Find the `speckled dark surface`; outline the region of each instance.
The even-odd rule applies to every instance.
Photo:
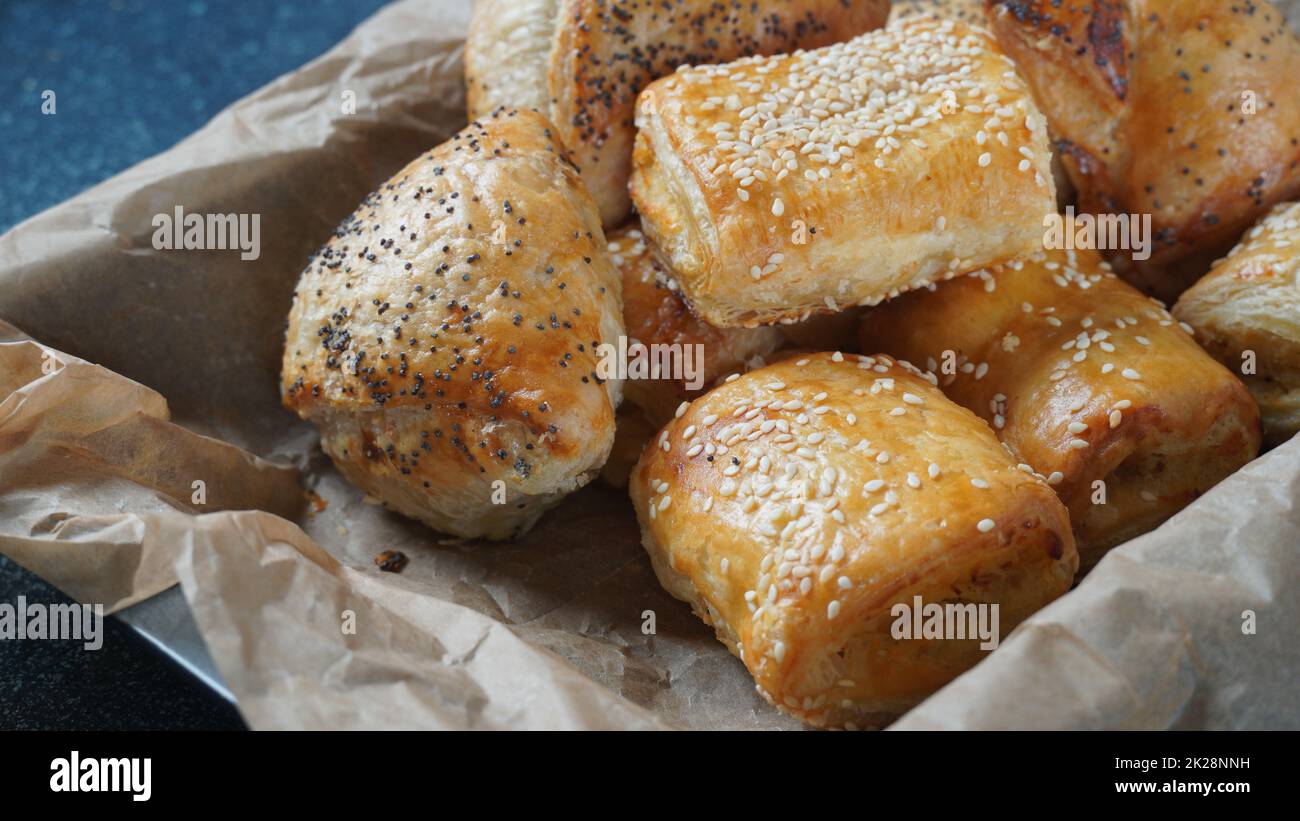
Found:
[[[236,99],[321,54],[385,2],[375,0],[0,0],[0,196],[0,232],[178,142]],[[0,641],[0,729],[237,729],[244,726],[236,711],[118,621],[106,619],[104,646],[88,652],[76,641]],[[57,591],[0,556],[0,602],[15,603],[19,594],[34,602],[67,602]],[[54,91],[55,114],[42,114],[44,91]]]
[[[177,666],[123,623],[111,617],[104,619],[103,646],[90,652],[80,641],[25,640],[0,641],[0,729],[87,729],[239,729],[245,727],[236,709]],[[28,603],[63,604],[71,602],[59,592],[6,559],[0,558],[0,601],[15,605],[20,594]]]

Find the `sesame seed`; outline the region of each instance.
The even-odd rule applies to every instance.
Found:
[[[977,524],[977,528],[981,533],[986,533],[994,529],[996,525],[995,521],[989,518],[984,518]]]

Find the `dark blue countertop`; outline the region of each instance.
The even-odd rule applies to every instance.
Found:
[[[189,0],[2,0],[0,8],[0,132],[0,232],[180,141],[233,101],[328,50],[385,0]],[[109,618],[102,649],[87,652],[75,641],[0,641],[0,729],[237,729],[245,726],[234,708],[205,688],[120,622]],[[20,594],[33,602],[67,602],[57,591],[0,556],[0,603],[15,604]],[[46,91],[54,91],[55,114],[41,113]]]

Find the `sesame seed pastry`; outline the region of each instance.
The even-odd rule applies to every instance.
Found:
[[[545,118],[533,112],[500,111],[471,124],[454,138],[413,161],[361,204],[303,270],[290,313],[281,375],[283,404],[320,427],[322,447],[345,477],[392,509],[448,534],[505,539],[528,529],[544,511],[595,476],[611,448],[622,384],[597,377],[597,346],[622,334],[618,273],[609,258],[596,207]]]
[[[1180,299],[1173,314],[1194,328],[1199,342],[1214,356],[1241,376],[1260,406],[1267,444],[1279,445],[1300,431],[1300,202],[1278,205],[1270,215],[1250,231],[1238,247]]]
[[[1081,212],[1152,215],[1153,237],[1150,260],[1135,261],[1127,251],[1112,260],[1129,281],[1171,303],[1276,203],[1300,196],[1300,107],[1295,102],[1295,83],[1300,74],[1300,43],[1274,5],[1256,0],[1098,0],[1062,3],[1057,0],[989,0],[990,27],[1027,79],[1058,140],[1059,151],[1079,193]]]
[[[894,0],[890,14],[890,25],[897,21],[924,17],[932,20],[955,19],[971,26],[988,27],[985,0]],[[1059,156],[1054,153],[1052,157],[1052,175],[1056,188],[1058,206],[1062,209],[1074,203],[1075,192]],[[1051,135],[1049,127],[1049,140]]]
[[[817,353],[738,376],[681,409],[643,453],[632,475],[630,491],[655,572],[667,591],[691,606],[753,675],[758,692],[781,710],[817,727],[875,727],[903,712],[979,661],[983,654],[978,639],[895,639],[893,606],[913,602],[998,605],[1002,633],[1070,588],[1078,561],[1065,507],[1043,480],[1018,467],[981,420],[944,397],[917,369],[886,357]]]
[[[570,149],[598,205],[606,229],[618,226],[631,210],[627,187],[634,130],[632,120],[636,95],[654,79],[671,73],[682,65],[723,62],[757,54],[774,54],[831,44],[884,25],[890,0],[748,0],[742,3],[695,0],[476,0],[465,50],[469,116],[475,118],[498,107],[533,108],[548,114],[557,127],[560,140]]]
[[[1109,548],[1152,529],[1255,457],[1260,447],[1259,415],[1253,399],[1238,379],[1207,355],[1161,305],[1120,280],[1095,252],[1055,251],[916,292],[869,312],[862,323],[862,342],[923,364],[937,374],[943,392],[987,421],[1010,450],[1054,486],[1069,509],[1083,569],[1090,569]],[[1104,481],[1103,496],[1094,482]]]
[[[656,428],[667,422],[682,401],[700,394],[719,378],[744,369],[746,362],[770,353],[784,342],[782,335],[775,328],[737,329],[717,329],[696,318],[689,310],[679,294],[671,289],[655,256],[634,224],[609,234],[609,252],[622,277],[623,315],[628,337],[645,345],[672,346],[689,356],[689,346],[700,346],[703,368],[698,377],[703,387],[690,391],[686,379],[664,374],[660,379],[627,379],[624,385],[627,400],[641,407]]]
[[[874,304],[920,285],[1027,253],[1040,246],[1044,216],[1056,211],[1045,122],[1011,64],[987,34],[951,21],[912,20],[814,51],[683,70],[653,83],[639,98],[631,191],[645,231],[663,256],[694,310],[713,326],[732,327],[791,322],[861,304]]]

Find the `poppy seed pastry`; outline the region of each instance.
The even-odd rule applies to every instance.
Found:
[[[1010,62],[986,33],[952,21],[908,20],[823,49],[683,70],[653,83],[639,98],[631,190],[645,232],[656,245],[694,310],[712,325],[730,327],[795,322],[855,305],[874,304],[913,288],[1041,248],[1044,217],[1056,210],[1046,126]]]
[[[736,377],[684,407],[645,449],[631,477],[630,491],[654,570],[668,592],[687,603],[751,672],[761,695],[784,712],[821,727],[873,727],[903,712],[976,663],[983,655],[979,639],[954,637],[911,640],[894,636],[895,608],[921,599],[931,604],[997,605],[1003,634],[1070,588],[1078,562],[1066,510],[1047,484],[1016,464],[981,420],[949,400],[913,367],[886,357],[822,353],[789,360]]]
[[[1213,355],[1242,378],[1260,406],[1267,444],[1278,445],[1300,432],[1300,202],[1278,205],[1271,214],[1248,233],[1239,246],[1225,259],[1217,263],[1210,273],[1183,295],[1172,312],[1195,329],[1197,340]]]
[[[627,188],[633,137],[633,112],[636,96],[646,85],[684,65],[721,62],[757,54],[774,54],[835,43],[884,25],[889,9],[889,0],[748,0],[742,3],[697,0],[476,0],[465,49],[469,117],[477,117],[498,107],[533,108],[547,114],[557,126],[560,139],[570,149],[598,205],[606,229],[618,226],[631,209]]]
[[[945,395],[984,418],[1017,457],[1049,480],[1068,506],[1083,569],[1089,569],[1112,547],[1153,529],[1256,456],[1260,442],[1258,409],[1241,382],[1206,354],[1162,306],[1119,279],[1094,251],[1053,251],[912,293],[868,312],[862,323],[862,345],[879,346],[933,370]]]
[[[1171,304],[1275,204],[1300,196],[1300,106],[1295,105],[1295,80],[1300,74],[1300,42],[1274,4],[1260,0],[1098,0],[1062,3],[1057,0],[988,0],[989,27],[1027,80],[1058,141],[1059,153],[1078,192],[1081,213],[1151,215],[1152,243],[1149,260],[1120,248],[1111,258],[1121,276]]]
[[[413,161],[363,202],[308,264],[301,276],[290,313],[281,375],[283,404],[320,428],[322,447],[345,477],[390,508],[448,534],[505,539],[528,529],[543,512],[596,475],[611,449],[622,384],[597,376],[597,347],[622,335],[618,274],[609,259],[596,208],[544,117],[532,112],[500,111],[473,123],[450,140]]]

